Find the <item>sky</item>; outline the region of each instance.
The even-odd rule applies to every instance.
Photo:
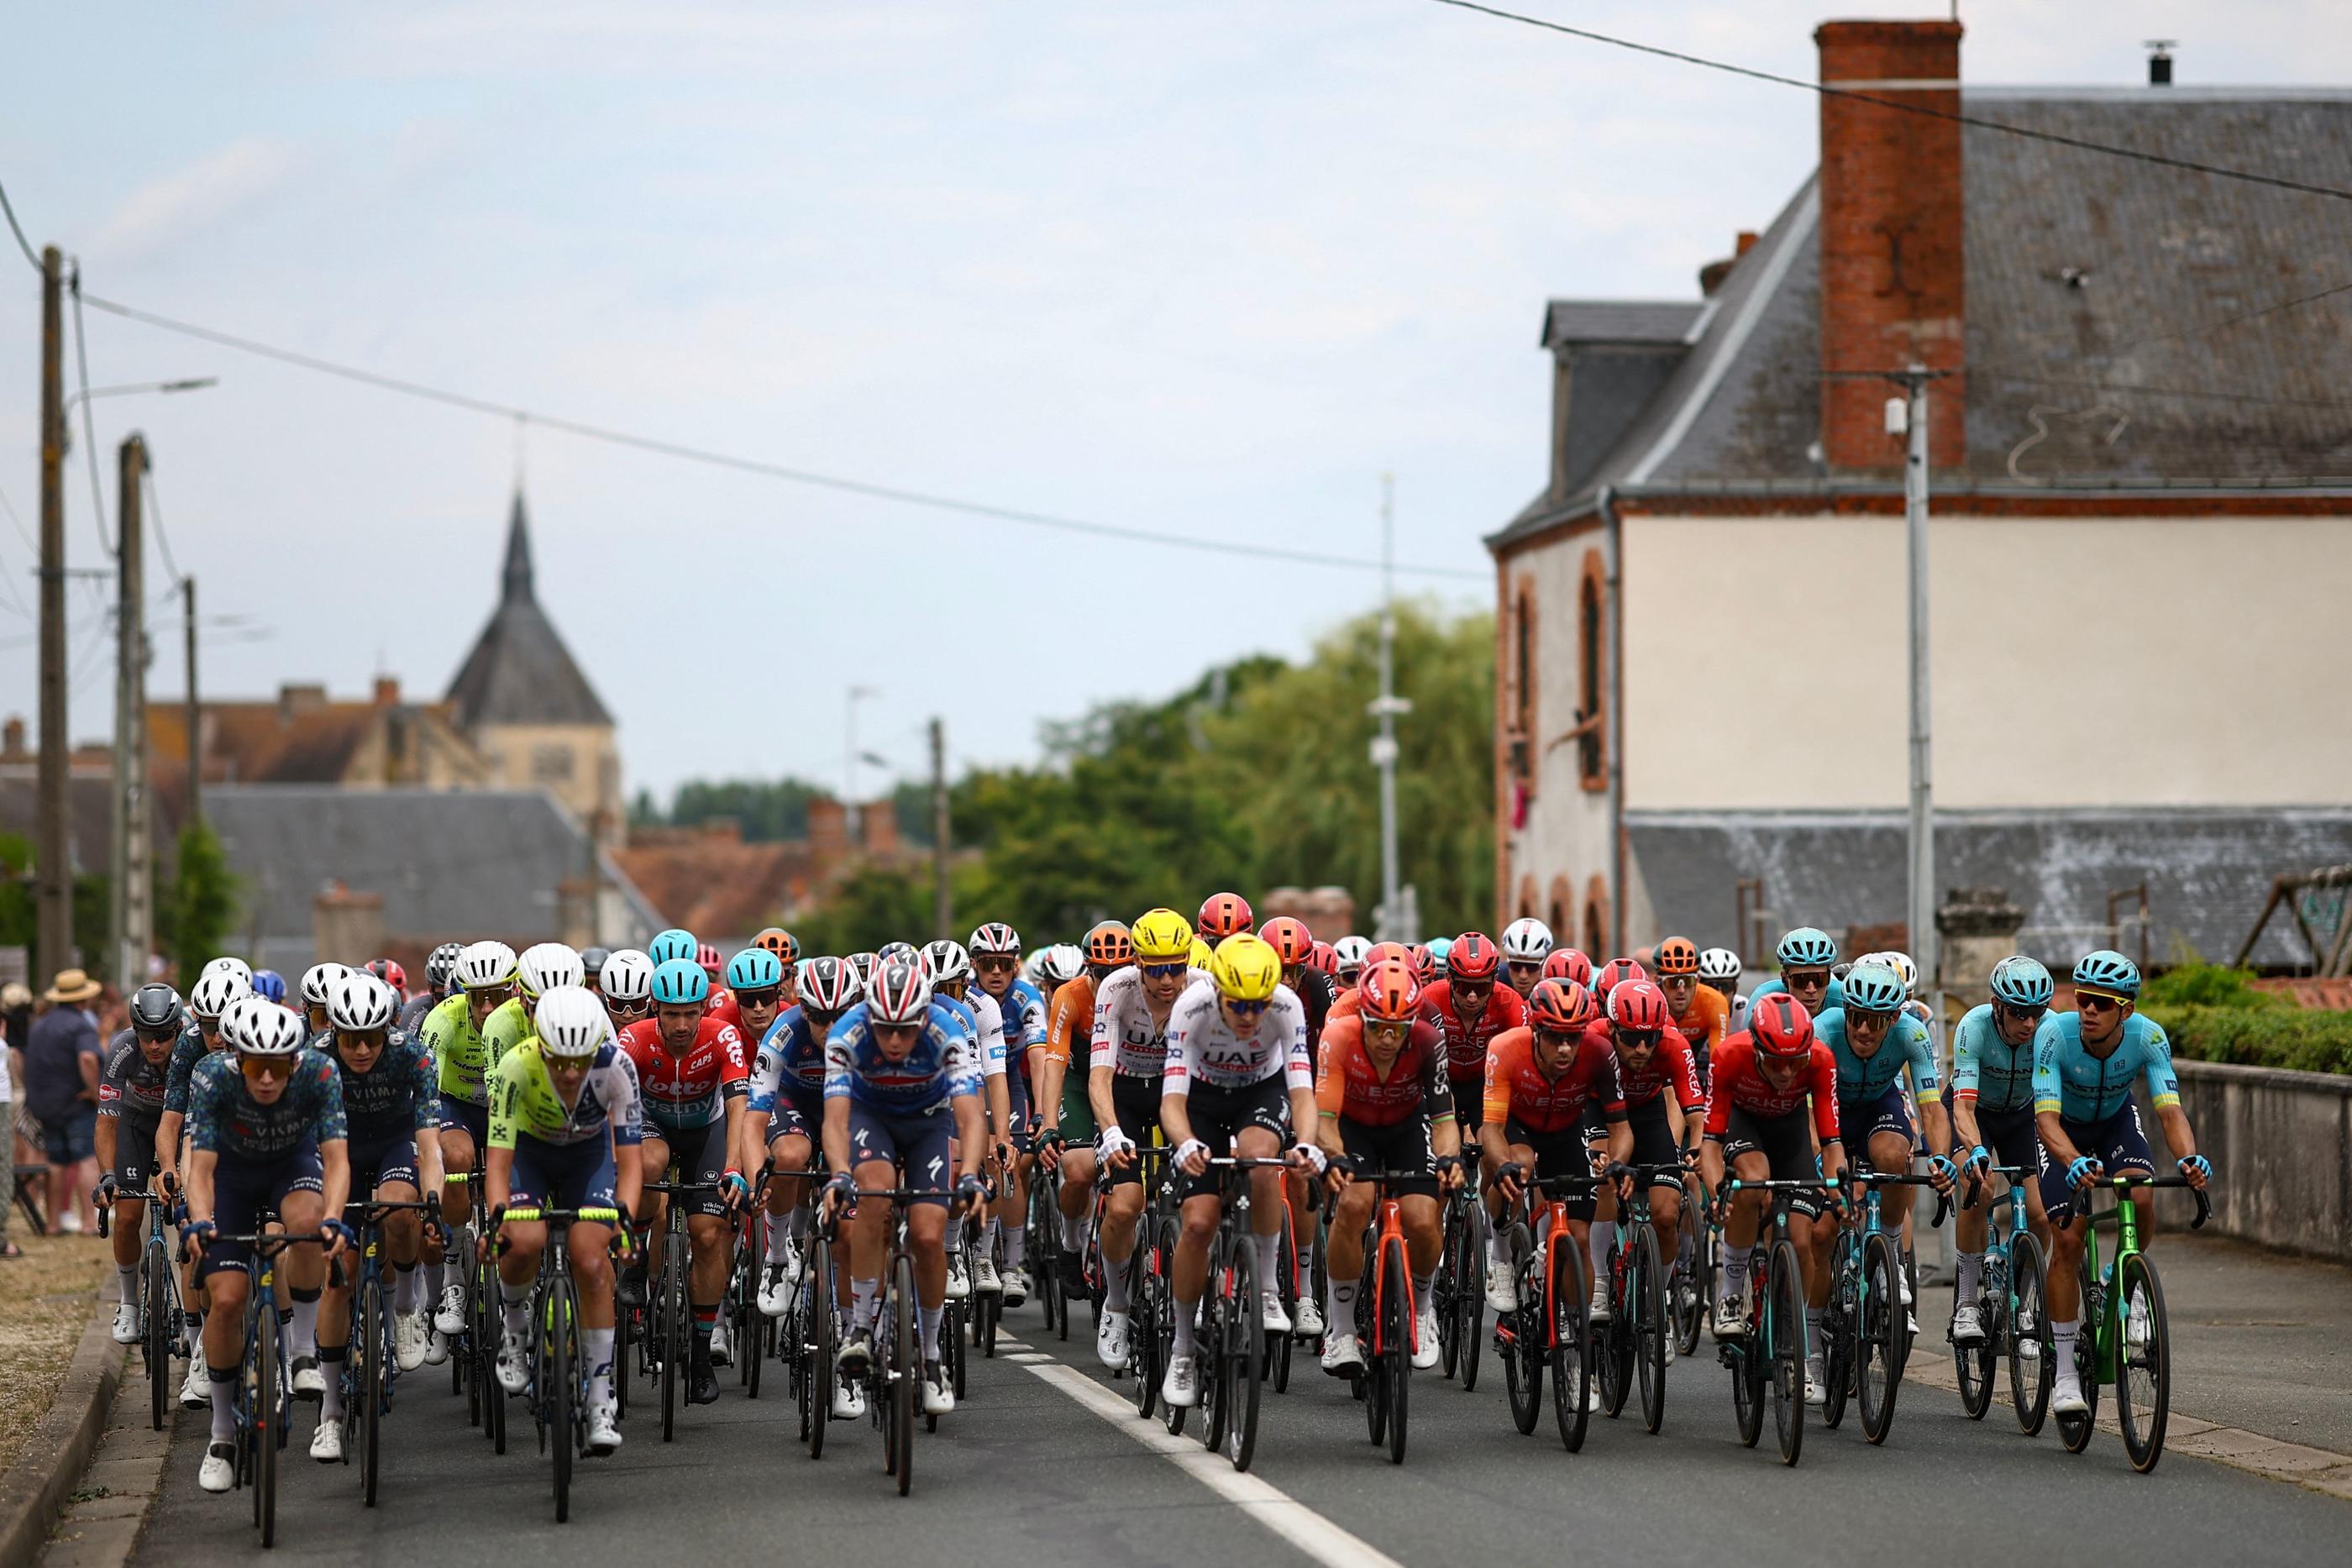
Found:
[[[697,0],[331,7],[247,1],[44,7],[21,16],[0,68],[0,177],[32,239],[79,257],[89,295],[480,398],[803,470],[1118,526],[1363,561],[1379,555],[1381,476],[1394,474],[1397,558],[1466,576],[1402,575],[1400,587],[1464,609],[1490,601],[1481,542],[1543,486],[1550,381],[1538,330],[1549,296],[1696,298],[1697,269],[1769,219],[1816,161],[1817,99],[1414,0],[760,4]],[[293,680],[358,696],[383,672],[417,695],[443,692],[495,601],[509,500],[520,473],[532,520],[540,595],[619,726],[628,789],[711,776],[842,778],[848,690],[862,685],[857,739],[898,775],[921,771],[927,718],[945,716],[954,767],[1034,760],[1041,724],[1109,698],[1164,696],[1214,663],[1261,650],[1293,657],[1380,595],[1377,573],[1077,537],[684,463],[340,382],[89,310],[90,385],[216,375],[215,389],[92,402],[110,514],[117,443],[143,430],[173,559],[199,580],[205,690],[259,697]],[[1968,80],[2128,86],[2145,80],[2143,38],[2173,37],[2183,84],[2341,82],[2352,9],[2320,0],[1990,2],[1962,5]],[[0,714],[35,710],[29,533],[37,524],[38,277],[0,251],[0,497],[23,525],[1,529]],[[1819,5],[1523,2],[1537,15],[1810,79]],[[103,737],[111,721],[110,584],[71,583],[71,734]],[[66,496],[69,567],[103,568],[103,549],[78,419]],[[151,692],[184,689],[178,623],[158,622]]]

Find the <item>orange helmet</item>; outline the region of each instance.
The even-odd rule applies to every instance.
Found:
[[[1581,987],[1591,984],[1593,967],[1590,959],[1582,951],[1568,946],[1561,946],[1554,949],[1546,958],[1543,968],[1543,977],[1565,979]]]
[[[1213,945],[1231,936],[1252,932],[1255,919],[1249,904],[1237,894],[1221,892],[1211,896],[1201,907],[1195,927],[1196,933]]]
[[[1382,941],[1373,945],[1366,951],[1362,966],[1367,968],[1386,959],[1394,958],[1406,960],[1409,964],[1412,958],[1412,950],[1404,944],[1393,941]]]
[[[1135,961],[1136,951],[1128,927],[1120,922],[1107,920],[1095,926],[1086,936],[1084,951],[1087,962],[1093,966],[1114,968],[1124,967]]]
[[[1583,987],[1565,979],[1547,978],[1538,982],[1528,998],[1529,1018],[1536,1028],[1553,1033],[1575,1033],[1582,1031],[1599,1014],[1591,994]]]
[[[1699,973],[1700,955],[1696,944],[1687,937],[1669,936],[1657,945],[1654,956],[1654,973],[1660,977],[1696,977]]]
[[[761,931],[753,940],[752,946],[772,953],[781,964],[789,968],[799,960],[801,949],[797,940],[792,934],[781,927],[772,926]]]
[[[1378,1022],[1400,1022],[1413,1018],[1420,999],[1420,985],[1408,963],[1391,959],[1367,966],[1359,985],[1362,1015],[1366,1019]]]
[[[1286,967],[1307,964],[1312,960],[1316,944],[1311,931],[1302,920],[1285,915],[1270,919],[1257,934],[1274,948]]]

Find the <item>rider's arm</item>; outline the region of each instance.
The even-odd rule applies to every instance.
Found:
[[[959,1176],[980,1176],[990,1151],[982,1118],[979,1096],[967,1092],[952,1095],[950,1104],[958,1128],[957,1145]]]
[[[2071,1166],[2080,1154],[2063,1130],[2063,1080],[2058,1062],[2063,1038],[2056,1014],[2045,1014],[2035,1037],[2032,1083],[2037,1134],[2047,1155],[2063,1166]]]
[[[95,1156],[101,1177],[110,1177],[115,1169],[120,1124],[117,1116],[110,1113],[111,1108],[103,1106],[95,1126]]]
[[[850,1100],[845,1097],[835,1098],[829,1092],[824,1102],[822,1140],[828,1168],[836,1173],[851,1170],[849,1127]]]
[[[348,1155],[348,1142],[341,1138],[321,1140],[318,1145],[322,1169],[322,1189],[325,1217],[330,1220],[341,1218],[351,1197],[351,1167]]]
[[[625,1217],[635,1217],[642,1193],[643,1169],[641,1145],[635,1140],[622,1141],[615,1134],[614,1151],[615,1176],[615,1201]]]
[[[215,1180],[218,1160],[217,1152],[208,1149],[198,1149],[193,1152],[186,1173],[188,1218],[192,1223],[209,1222],[215,1218]]]

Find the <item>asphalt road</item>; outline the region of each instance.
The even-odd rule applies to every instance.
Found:
[[[1665,1432],[1597,1417],[1582,1453],[1565,1453],[1546,1413],[1533,1437],[1513,1430],[1492,1356],[1474,1395],[1426,1374],[1416,1383],[1408,1463],[1397,1469],[1370,1445],[1358,1404],[1301,1354],[1289,1394],[1268,1396],[1250,1477],[1132,1415],[1128,1388],[1096,1367],[1084,1309],[1067,1343],[1045,1336],[1034,1304],[1009,1315],[998,1360],[972,1362],[970,1397],[936,1435],[917,1433],[915,1495],[902,1500],[879,1468],[880,1440],[868,1424],[835,1424],[824,1460],[808,1460],[777,1377],[755,1403],[729,1377],[719,1404],[688,1411],[669,1446],[639,1404],[620,1455],[581,1466],[570,1525],[554,1524],[548,1466],[523,1433],[507,1457],[494,1457],[439,1375],[412,1378],[389,1423],[382,1507],[362,1510],[354,1471],[315,1466],[302,1454],[307,1416],[284,1466],[278,1542],[308,1562],[356,1563],[850,1561],[881,1539],[904,1562],[955,1561],[980,1568],[1045,1562],[1422,1564],[1461,1556],[1544,1563],[1568,1550],[1684,1560],[1727,1547],[1759,1563],[1882,1563],[1887,1554],[2030,1531],[2037,1556],[2058,1546],[2153,1567],[2236,1560],[2257,1540],[2265,1564],[2344,1563],[2352,1537],[2352,1504],[2184,1455],[2168,1455],[2154,1476],[2136,1476],[2106,1431],[2080,1458],[2064,1454],[2051,1429],[2029,1440],[2000,1404],[1981,1424],[1965,1420],[1951,1393],[1908,1383],[1887,1445],[1871,1448],[1852,1413],[1838,1433],[1811,1427],[1798,1469],[1779,1464],[1769,1420],[1759,1449],[1741,1448],[1733,1431],[1727,1379],[1707,1350],[1671,1369]],[[205,1418],[190,1412],[179,1421],[164,1487],[134,1560],[169,1565],[247,1559],[257,1542],[245,1495],[206,1496],[194,1486]]]

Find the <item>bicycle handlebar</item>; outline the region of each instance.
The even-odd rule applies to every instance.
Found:
[[[1843,1174],[1847,1181],[1865,1186],[1933,1186],[1932,1177],[1910,1173],[1885,1173],[1850,1168]],[[1935,1214],[1930,1223],[1930,1228],[1939,1228],[1950,1207],[1949,1194],[1938,1191]]]
[[[2105,1176],[2079,1184],[2084,1190],[2105,1187],[2126,1192],[2133,1188],[2187,1188],[2193,1194],[2198,1213],[2191,1223],[2191,1229],[2200,1229],[2210,1215],[2210,1196],[2204,1188],[2192,1187],[2185,1176],[2145,1176],[2130,1173]]]

